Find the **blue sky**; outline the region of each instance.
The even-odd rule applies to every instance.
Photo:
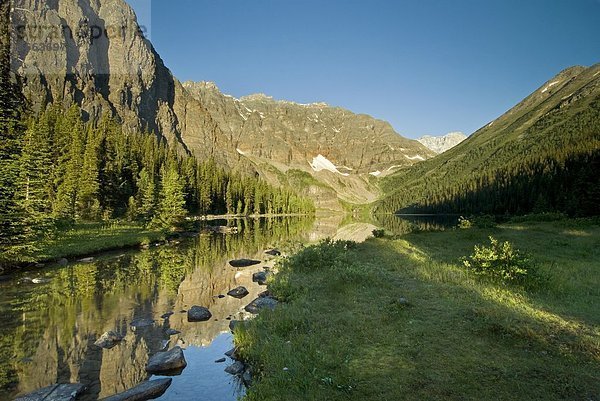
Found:
[[[589,65],[600,62],[600,0],[421,0],[417,1],[339,0],[130,0],[143,22],[150,25],[152,42],[166,64],[180,80],[215,81],[223,92],[238,97],[257,92],[302,103],[322,101],[389,121],[400,134],[413,138],[426,134],[440,135],[452,131],[462,131],[469,134],[501,114],[564,68],[574,65]]]

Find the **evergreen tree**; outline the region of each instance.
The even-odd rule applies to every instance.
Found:
[[[187,214],[185,207],[185,198],[184,187],[179,173],[174,163],[167,166],[162,166],[161,173],[162,178],[159,197],[159,208],[154,220],[156,225],[166,228],[170,228],[181,222]]]

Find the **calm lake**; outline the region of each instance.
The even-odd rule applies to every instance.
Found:
[[[177,345],[183,348],[188,365],[174,380],[160,400],[179,400],[196,399],[222,401],[235,400],[246,391],[239,379],[223,371],[233,360],[217,363],[233,345],[228,322],[250,317],[243,308],[267,288],[252,281],[252,274],[274,263],[273,258],[264,252],[270,248],[291,249],[301,243],[314,242],[327,237],[362,240],[376,227],[363,223],[342,224],[342,217],[313,219],[314,218],[268,218],[213,222],[239,228],[235,234],[204,234],[140,250],[107,253],[96,257],[90,262],[73,262],[63,267],[56,266],[15,275],[11,280],[0,283],[0,314],[3,320],[0,330],[0,400],[4,401],[55,383],[81,382],[88,388],[81,400],[97,400],[129,389],[151,377],[145,370],[149,356]],[[109,329],[124,335],[124,340],[111,349],[98,348],[93,343]],[[208,306],[213,316],[209,321],[189,323],[185,312],[193,305]],[[261,260],[261,264],[241,269],[232,268],[228,262],[239,257]],[[236,286],[245,286],[250,292],[243,300],[224,295]],[[381,225],[396,228],[416,223],[397,222],[395,218]],[[166,329],[175,329],[181,333],[169,336]],[[168,319],[161,316],[170,312],[174,312]]]

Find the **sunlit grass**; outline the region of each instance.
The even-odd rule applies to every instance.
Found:
[[[600,266],[599,248],[600,226],[580,221],[527,222],[490,229],[473,229],[411,234],[392,240],[371,240],[353,249],[333,253],[306,251],[302,257],[292,258],[275,281],[271,289],[289,301],[279,309],[261,316],[245,332],[235,335],[241,351],[260,371],[260,381],[249,391],[248,400],[559,400],[590,400],[600,394]],[[475,244],[484,243],[491,234],[531,254],[546,280],[536,291],[483,279],[465,270],[459,259],[471,253]],[[590,235],[572,235],[583,231]]]

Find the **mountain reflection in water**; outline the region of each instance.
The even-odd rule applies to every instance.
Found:
[[[237,225],[240,233],[203,235],[140,251],[121,252],[99,256],[91,263],[79,263],[16,275],[10,282],[0,283],[0,312],[4,320],[0,330],[0,401],[56,383],[81,382],[89,387],[82,400],[95,400],[130,389],[148,378],[145,367],[149,357],[158,351],[178,345],[183,348],[188,364],[181,375],[173,378],[173,383],[161,399],[190,399],[202,395],[202,400],[234,400],[245,391],[238,380],[223,371],[231,361],[215,363],[232,345],[228,319],[245,318],[243,307],[266,288],[252,282],[252,273],[263,269],[268,263],[237,270],[227,263],[231,259],[250,258],[268,261],[271,257],[263,253],[266,249],[304,242],[315,236],[313,218],[268,218],[230,221],[229,225]],[[112,349],[102,349],[93,345],[100,335],[110,329],[125,335],[124,340]],[[185,311],[194,304],[208,307],[214,316],[207,322],[189,323]],[[250,293],[246,298],[217,297],[240,285],[246,286]],[[140,319],[154,320],[153,325],[133,328],[131,323]],[[25,276],[47,278],[48,283],[33,284],[24,280]],[[164,332],[168,327],[180,332],[170,337]],[[168,319],[160,318],[166,312],[175,312]]]

